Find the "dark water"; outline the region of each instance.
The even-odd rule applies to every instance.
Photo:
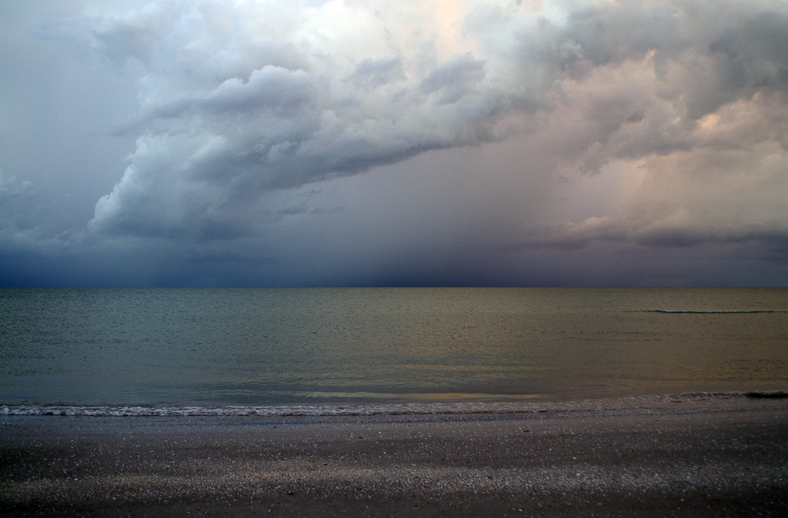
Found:
[[[278,405],[377,402],[515,401],[527,398],[560,399],[672,392],[788,388],[788,289],[4,289],[0,290],[0,405]]]

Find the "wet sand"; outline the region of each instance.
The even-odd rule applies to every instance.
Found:
[[[703,394],[520,406],[506,411],[333,416],[125,417],[0,416],[0,507],[4,516],[636,516],[788,516],[788,399]]]

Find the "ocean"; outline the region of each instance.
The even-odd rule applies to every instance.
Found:
[[[490,404],[713,391],[784,390],[788,387],[788,289],[349,288],[283,289],[25,289],[0,289],[0,411],[7,413],[41,413],[54,408],[62,412],[148,412],[178,409],[316,408],[327,405]]]

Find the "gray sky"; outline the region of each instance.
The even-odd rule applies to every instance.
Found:
[[[416,1],[46,0],[4,0],[0,7],[0,285],[75,286],[244,285],[347,285],[786,286],[788,279],[788,3],[783,0]]]

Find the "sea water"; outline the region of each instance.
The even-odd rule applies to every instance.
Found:
[[[341,404],[433,403],[534,401],[716,390],[782,390],[788,387],[788,289],[605,289],[461,288],[233,289],[0,289],[0,406],[36,412],[49,406],[76,407],[213,408]]]

